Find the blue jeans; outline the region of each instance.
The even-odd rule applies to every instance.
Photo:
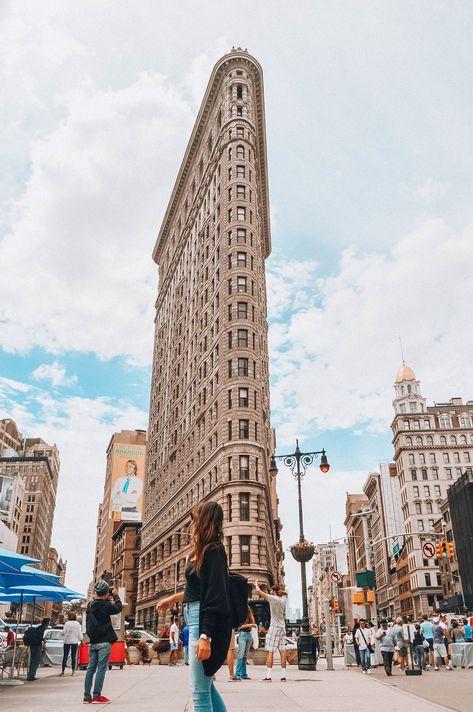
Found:
[[[235,672],[235,676],[241,678],[247,678],[247,669],[246,667],[247,657],[251,647],[252,639],[251,631],[240,631],[238,635],[238,655],[237,664]]]
[[[27,675],[27,680],[32,680],[36,679],[37,670],[40,664],[42,652],[42,645],[31,645],[29,648],[29,665]]]
[[[415,647],[415,651],[417,662],[418,667],[423,670],[425,670],[425,651],[423,645],[419,645]]]
[[[184,647],[184,664],[187,665],[189,664],[189,649],[188,645],[182,647]]]
[[[371,655],[370,651],[366,648],[367,649],[360,649],[360,654],[362,669],[366,670],[370,669],[371,665],[370,655]]]
[[[184,610],[186,622],[189,628],[189,651],[191,688],[194,708],[194,712],[227,712],[227,709],[220,695],[216,689],[212,677],[206,677],[202,662],[198,661],[196,657],[196,646],[199,635],[199,616],[200,602],[192,602],[185,605]]]
[[[84,699],[95,699],[101,696],[106,672],[107,671],[111,650],[111,644],[108,642],[89,644],[89,662],[86,673],[84,687]],[[95,676],[93,693],[91,696],[91,691],[94,674]]]

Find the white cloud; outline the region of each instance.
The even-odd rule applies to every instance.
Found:
[[[451,189],[450,183],[436,180],[432,178],[427,178],[421,182],[408,188],[403,189],[402,193],[405,195],[410,195],[415,201],[429,205],[441,200],[447,196]]]
[[[57,443],[60,453],[61,466],[53,533],[52,544],[68,562],[67,584],[73,588],[85,593],[92,574],[98,505],[103,497],[107,445],[114,431],[125,429],[147,428],[147,414],[125,400],[118,401],[105,398],[53,397],[47,391],[24,384],[21,390],[18,383],[0,379],[0,412],[14,419],[25,437],[41,437],[50,444]]]
[[[473,242],[473,225],[459,232],[437,220],[424,222],[398,242],[388,255],[358,253],[354,250],[344,251],[337,274],[302,284],[299,276],[305,273],[304,264],[281,263],[269,283],[270,312],[277,316],[270,329],[273,419],[281,442],[292,442],[295,434],[301,435],[314,429],[327,430],[356,427],[361,431],[381,431],[388,428],[392,415],[393,382],[400,360],[398,336],[402,337],[407,360],[421,380],[424,394],[432,400],[441,401],[457,394],[471,399],[471,355],[473,348],[471,325]],[[299,304],[288,319],[278,320],[284,303]],[[313,263],[307,263],[307,272],[314,269]]]
[[[43,380],[50,380],[53,386],[69,386],[77,383],[77,375],[67,376],[65,367],[60,364],[55,360],[52,364],[40,364],[32,373],[33,379],[38,381]]]

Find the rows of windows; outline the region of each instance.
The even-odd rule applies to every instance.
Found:
[[[440,446],[447,446],[447,444],[451,446],[464,445],[468,444],[467,436],[462,434],[457,437],[456,435],[450,435],[447,442],[447,436],[441,436],[435,439],[431,436],[417,436],[414,438],[406,435],[405,442],[407,446],[413,446],[422,447],[425,445],[428,447],[434,445],[434,442],[440,444]],[[470,439],[471,443],[473,443],[473,434]]]
[[[404,430],[410,430],[431,429],[432,425],[430,419],[419,420],[421,419],[403,419],[403,426]],[[472,428],[472,419],[470,415],[465,414],[458,417],[458,423],[460,428]],[[443,415],[439,417],[439,427],[442,429],[452,429],[452,420],[449,416]]]
[[[239,439],[249,439],[254,435],[254,440],[258,440],[258,423],[251,421],[248,419],[240,419],[234,423],[232,420],[227,421],[228,440]]]
[[[462,461],[469,464],[471,461],[470,451],[466,451],[462,453],[453,451],[455,452],[445,452],[441,453],[441,461],[445,464],[450,464],[451,461],[454,464],[460,464]],[[426,464],[426,453],[417,453],[417,458],[415,453],[408,453],[409,465],[416,464],[417,459],[418,464],[422,465]],[[440,453],[429,453],[428,457],[430,464],[437,464],[437,455],[440,459]]]

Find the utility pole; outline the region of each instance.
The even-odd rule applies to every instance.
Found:
[[[334,669],[333,665],[332,644],[332,632],[330,618],[330,611],[329,600],[324,600],[324,615],[326,622],[325,632],[326,634],[325,646],[327,665],[327,670],[333,671]]]

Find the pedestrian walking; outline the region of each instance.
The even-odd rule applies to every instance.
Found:
[[[170,632],[169,636],[170,642],[170,659],[169,666],[176,666],[178,662],[179,640],[179,630],[176,617],[172,617],[171,620]]]
[[[50,619],[45,617],[39,625],[30,626],[25,632],[23,638],[23,642],[29,649],[29,665],[27,675],[27,681],[33,681],[37,679],[36,674],[41,660],[43,637],[46,630],[49,625]]]
[[[228,650],[232,631],[230,619],[230,605],[228,589],[228,567],[226,553],[222,543],[223,535],[223,510],[217,502],[208,501],[199,504],[192,512],[191,532],[193,540],[193,545],[185,571],[186,583],[184,592],[174,594],[160,601],[157,607],[159,613],[167,611],[176,603],[183,601],[186,622],[189,627],[189,647],[190,673],[194,712],[226,712],[226,707],[214,684],[213,676],[224,663]]]
[[[360,621],[360,626],[356,632],[355,637],[355,644],[359,650],[362,669],[364,674],[371,674],[371,653],[374,651],[371,643],[371,636],[369,628],[367,628],[366,621],[362,618]]]
[[[248,609],[248,615],[244,624],[239,627],[238,632],[238,653],[237,664],[235,672],[235,676],[240,679],[245,680],[250,679],[247,673],[247,659],[252,643],[252,629],[256,627],[255,620],[251,609]]]
[[[422,632],[420,624],[415,624],[415,629],[412,643],[414,651],[416,662],[419,669],[426,670],[425,653],[425,649],[424,644],[426,641]]]
[[[281,664],[281,681],[286,682],[286,643],[285,610],[288,593],[282,589],[278,588],[273,589],[273,594],[269,594],[261,590],[257,581],[255,581],[255,593],[268,601],[270,608],[270,625],[266,636],[265,645],[265,650],[268,654],[266,664],[266,674],[263,681],[268,682],[272,682],[272,670],[274,659],[274,653],[279,651]]]
[[[61,633],[63,640],[63,650],[62,671],[59,676],[64,676],[69,654],[71,657],[72,676],[76,670],[77,653],[78,647],[83,637],[81,627],[76,618],[76,614],[72,611],[68,613],[68,619],[64,625]]]
[[[452,669],[449,664],[447,649],[445,643],[445,630],[440,624],[440,619],[436,616],[433,620],[433,641],[434,653],[435,671],[439,671],[439,658],[447,670],[451,670]]]
[[[229,681],[240,681],[235,675],[234,648],[237,646],[235,633],[232,629],[232,632],[229,647],[227,654],[226,661],[227,666],[229,675]]]
[[[94,587],[94,600],[88,605],[86,615],[86,630],[90,641],[89,648],[89,662],[86,673],[84,687],[84,703],[107,704],[111,701],[102,695],[102,691],[111,651],[112,644],[118,640],[111,622],[111,616],[119,614],[122,609],[122,603],[115,588],[110,588],[106,581],[98,580]]]
[[[402,617],[398,617],[394,626],[393,626],[396,635],[398,648],[397,665],[401,670],[405,670],[408,666],[407,656],[408,652],[407,649],[407,645],[408,641],[406,641],[403,625],[404,625],[404,621]]]
[[[384,619],[380,622],[381,626],[376,634],[376,638],[379,642],[381,654],[382,654],[384,670],[387,676],[392,676],[392,666],[394,654],[394,649],[397,641],[396,634],[393,628],[388,628],[388,620]]]
[[[427,614],[423,614],[423,620],[420,625],[421,631],[428,646],[424,645],[424,649],[426,669],[430,669],[431,665],[434,661],[433,648],[433,625],[429,618]]]
[[[182,641],[184,653],[184,665],[189,665],[189,628],[186,624],[182,630]]]
[[[359,620],[355,618],[352,632],[353,638],[355,657],[356,663],[358,667],[361,666],[361,658],[359,649],[355,641],[356,634],[358,630],[360,627],[360,622]]]
[[[469,623],[467,618],[463,618],[463,628],[465,636],[465,642],[472,642],[472,627]]]

